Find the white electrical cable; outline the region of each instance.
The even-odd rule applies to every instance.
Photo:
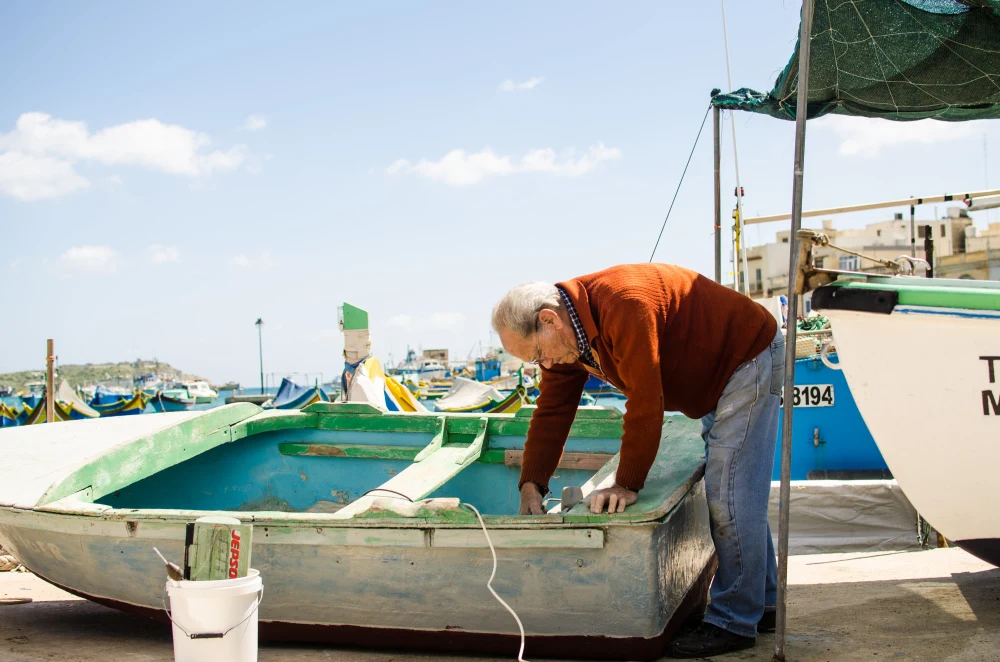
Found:
[[[737,224],[742,246],[743,292],[748,295],[749,291],[749,275],[747,259],[747,253],[745,245],[746,239],[744,233],[742,195],[739,171],[736,135],[735,113],[730,112],[736,183],[737,211]],[[725,1],[721,0],[722,18],[727,75],[727,81],[730,91],[732,91],[731,71],[727,37]],[[735,265],[734,281],[735,289],[740,291],[739,266]],[[739,256],[734,254],[734,263],[738,262]]]
[[[518,662],[528,662],[523,657],[525,646],[525,633],[521,621],[514,610],[501,598],[493,588],[491,584],[495,576],[497,569],[497,558],[495,550],[480,512],[475,507],[468,503],[462,503],[475,513],[480,523],[490,549],[493,559],[493,568],[489,579],[487,582],[487,587],[496,600],[501,603],[514,618],[519,628],[521,640],[520,648],[517,658]]]

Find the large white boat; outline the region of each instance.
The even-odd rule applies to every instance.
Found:
[[[838,281],[813,291],[812,306],[830,319],[839,360],[857,405],[894,477],[919,513],[943,535],[977,557],[1000,567],[1000,517],[991,507],[1000,500],[1000,482],[995,474],[1000,463],[1000,282],[877,276],[858,274],[837,274]]]

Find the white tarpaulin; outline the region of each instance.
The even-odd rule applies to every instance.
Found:
[[[841,552],[857,552],[919,549],[917,538],[917,514],[895,480],[808,480],[791,482],[790,502],[789,555]],[[768,517],[776,549],[778,532],[779,482],[773,481],[771,485]]]

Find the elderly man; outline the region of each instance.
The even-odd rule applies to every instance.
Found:
[[[775,319],[759,304],[690,270],[662,263],[618,266],[553,285],[534,281],[511,289],[494,308],[492,322],[505,349],[518,358],[542,366],[540,392],[525,443],[520,480],[521,514],[543,514],[542,499],[559,461],[588,376],[593,374],[620,388],[628,399],[615,486],[593,492],[590,499],[591,512],[621,512],[636,501],[658,450],[664,411],[677,411],[702,421],[702,435],[706,444],[705,483],[713,537],[719,562],[711,589],[711,601],[701,626],[670,643],[673,657],[703,657],[754,646],[757,632],[773,630],[776,599],[776,563],[766,515],[783,376],[784,339]]]

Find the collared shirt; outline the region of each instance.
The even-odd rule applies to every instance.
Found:
[[[569,316],[575,333],[580,354],[579,358],[580,362],[596,370],[601,370],[593,357],[592,349],[581,321],[575,308],[571,300],[562,287],[557,287]]]

